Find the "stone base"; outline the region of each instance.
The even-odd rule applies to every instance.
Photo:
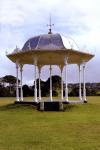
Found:
[[[57,102],[55,101],[53,102],[39,102],[37,105],[37,109],[41,111],[63,111],[64,110],[63,105],[63,103],[62,102],[58,102],[57,100]]]
[[[84,101],[84,103],[87,103],[87,101]]]
[[[84,102],[77,100],[72,100],[74,101],[70,100],[72,101],[51,101],[53,102],[49,101],[43,101],[39,102],[29,101],[16,101],[15,104],[19,104],[28,105],[26,104],[31,105],[32,105],[36,107],[38,109],[36,110],[43,111],[64,111],[64,105],[69,104],[73,104],[84,103],[82,102],[87,103],[87,101],[82,101]]]

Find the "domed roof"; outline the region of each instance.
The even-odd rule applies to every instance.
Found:
[[[63,38],[59,35],[61,34],[42,34],[44,35],[35,36],[31,38],[27,41],[26,42],[23,47],[22,50],[22,51],[35,50],[58,50],[65,49],[62,39]]]
[[[84,59],[86,62],[89,61],[95,55],[88,53],[87,53],[80,51],[77,45],[73,39],[71,38],[66,37],[61,35],[57,33],[58,34],[54,34],[50,32],[48,34],[44,34],[36,36],[33,37],[26,41],[26,42],[21,50],[20,49],[16,47],[17,48],[13,51],[14,52],[6,56],[14,62],[16,62],[17,58],[22,64],[33,64],[33,59],[38,58],[38,65],[50,65],[48,64],[57,65],[64,65],[64,58],[68,56],[68,63],[71,64],[79,64],[83,63]]]

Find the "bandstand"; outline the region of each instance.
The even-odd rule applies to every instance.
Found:
[[[28,39],[21,50],[16,47],[16,48],[12,53],[8,54],[7,55],[7,56],[10,60],[16,64],[16,75],[17,79],[16,86],[16,103],[25,103],[24,99],[23,98],[22,82],[23,78],[23,66],[26,64],[34,65],[34,81],[35,87],[34,94],[34,98],[32,101],[34,104],[39,106],[39,109],[44,110],[44,105],[46,105],[44,101],[41,97],[41,81],[40,83],[41,77],[41,70],[44,65],[49,65],[50,73],[49,71],[50,77],[50,95],[48,99],[49,101],[46,103],[51,103],[54,107],[54,103],[56,103],[58,102],[58,104],[61,110],[63,109],[63,103],[82,103],[87,102],[86,96],[85,77],[85,67],[87,62],[95,56],[89,53],[85,52],[84,52],[70,48],[66,48],[64,45],[64,43],[61,35],[57,33],[57,34],[52,33],[50,27],[48,34],[42,34],[37,36],[31,37],[33,38]],[[69,101],[68,96],[68,79],[67,75],[68,65],[72,65],[70,64],[77,64],[79,72],[79,99],[76,101]],[[53,65],[55,65],[59,66],[60,70],[61,78],[61,95],[60,100],[54,102],[52,95],[52,69]],[[65,96],[63,96],[63,79],[62,75],[64,66],[65,68]],[[38,69],[39,85],[39,89],[37,89],[37,67]],[[20,72],[20,94],[19,91],[19,84],[18,80],[19,76],[19,70]],[[37,97],[37,90],[39,90],[38,93],[39,93],[39,97]],[[83,82],[83,87],[82,85]]]

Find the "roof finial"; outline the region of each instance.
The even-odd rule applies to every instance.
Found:
[[[54,24],[52,24],[51,19],[51,13],[50,16],[49,24],[46,25],[49,27],[49,31],[48,34],[52,34],[52,26],[54,26]]]

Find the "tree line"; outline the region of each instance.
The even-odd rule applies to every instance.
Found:
[[[0,79],[0,97],[8,97],[12,96],[15,97],[16,95],[16,77],[15,77],[11,75],[7,75],[1,78]],[[89,96],[93,96],[100,95],[100,83],[86,83],[86,94]],[[61,90],[61,77],[56,75],[54,76],[52,76],[52,87],[53,91],[52,92],[53,96],[60,96]],[[50,78],[48,78],[47,81],[42,81],[41,79],[40,83],[41,81],[41,96],[46,97],[44,96],[49,96],[50,90]],[[71,83],[69,84],[68,85],[68,92],[69,96],[78,96],[79,94],[79,83]],[[31,86],[30,86],[26,84],[25,85],[24,84],[22,88],[23,90],[23,96],[26,97],[30,96],[34,96],[34,84]],[[65,84],[63,81],[63,86],[64,90],[63,88],[64,93],[63,93],[65,96]],[[39,79],[37,79],[37,89],[39,89]],[[20,85],[20,80],[18,80],[19,82]],[[83,89],[83,85],[82,83],[82,87]],[[39,94],[38,92],[37,94]],[[20,88],[19,89],[20,91]]]

